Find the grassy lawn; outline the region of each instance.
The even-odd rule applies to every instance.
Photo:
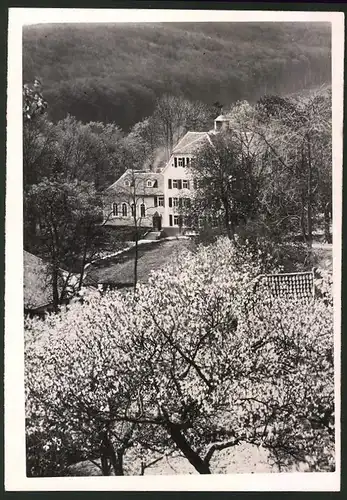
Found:
[[[138,270],[138,282],[147,282],[150,271],[164,268],[167,264],[175,261],[179,256],[181,252],[187,249],[193,248],[194,244],[191,240],[176,239],[178,240],[167,240],[151,242],[139,245]],[[87,272],[87,282],[90,278],[93,282],[116,285],[122,285],[127,284],[130,286],[133,282],[135,249],[133,248],[123,254],[101,261],[92,265]],[[313,249],[314,261],[313,266],[329,270],[332,270],[332,252],[331,245],[318,245]],[[300,265],[298,270],[303,270]]]
[[[150,271],[164,268],[167,264],[175,261],[179,256],[182,251],[192,248],[193,244],[190,240],[176,239],[178,240],[158,241],[139,245],[138,272],[138,282],[147,282]],[[135,249],[131,249],[123,254],[100,262],[92,265],[88,270],[87,277],[97,283],[114,284],[130,284],[133,282]]]

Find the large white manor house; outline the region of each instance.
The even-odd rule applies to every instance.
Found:
[[[228,116],[220,115],[214,122],[214,130],[207,132],[187,132],[174,148],[169,160],[159,173],[149,170],[128,170],[115,182],[105,190],[103,212],[104,220],[108,225],[127,226],[134,226],[136,217],[137,223],[143,227],[152,228],[156,231],[164,230],[171,235],[188,227],[186,218],[182,215],[189,206],[194,187],[190,173],[189,165],[198,148],[211,139],[209,134],[214,134],[230,125]]]

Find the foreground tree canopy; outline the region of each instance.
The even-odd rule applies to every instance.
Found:
[[[222,239],[213,245],[199,248],[195,254],[188,253],[169,269],[154,274],[147,285],[139,285],[135,293],[108,292],[104,296],[97,293],[85,297],[84,304],[71,304],[67,310],[44,321],[26,319],[26,391],[28,475],[64,475],[68,465],[81,460],[91,460],[100,465],[103,474],[143,474],[148,465],[177,449],[202,475],[213,472],[213,459],[219,451],[245,442],[267,448],[280,470],[303,462],[308,470],[334,470],[334,402],[332,304],[328,280],[318,282],[322,297],[308,303],[259,297],[253,294],[255,277],[272,265],[268,256],[255,256],[245,246],[242,251],[228,239]]]

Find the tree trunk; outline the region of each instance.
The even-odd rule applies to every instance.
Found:
[[[103,476],[110,476],[110,474],[111,468],[110,463],[107,457],[103,456],[101,456],[101,468]]]
[[[301,231],[304,242],[308,241],[307,240],[306,230],[305,219],[305,202],[304,195],[302,195],[301,198],[301,204],[300,223]]]
[[[124,476],[123,463],[124,452],[125,450],[123,448],[118,450],[117,449],[116,456],[117,459],[114,465],[114,469],[115,475],[120,476]]]
[[[123,463],[123,459],[125,448],[123,447],[119,449],[115,452],[113,445],[108,435],[107,431],[102,433],[101,459],[102,472],[104,476],[109,476],[111,471],[111,463],[115,476],[124,476]]]
[[[83,253],[82,261],[80,270],[80,274],[78,286],[78,290],[81,290],[83,284],[85,265],[86,267],[87,253],[87,243],[86,241]]]
[[[124,476],[123,461],[125,450],[124,448],[120,448],[115,452],[111,443],[109,441],[109,451],[113,469],[115,476]]]
[[[53,307],[55,312],[58,312],[59,302],[59,274],[59,270],[56,264],[57,263],[53,263],[52,274],[52,289],[53,303]]]
[[[308,240],[308,244],[311,248],[312,246],[313,237],[312,232],[312,195],[312,172],[311,149],[311,145],[310,138],[308,135],[307,139],[308,157],[307,165],[308,163],[308,168],[307,189],[308,193],[307,210],[307,226]]]
[[[176,445],[184,455],[187,459],[200,474],[211,474],[210,468],[192,448],[182,433],[178,426],[173,424],[169,424],[169,432],[172,439]]]
[[[230,216],[230,209],[228,201],[229,200],[223,199],[224,213],[224,219],[225,227],[227,234],[228,238],[233,241],[234,239],[234,227],[231,223]]]
[[[135,223],[135,250],[134,269],[134,291],[136,291],[137,282],[138,268],[138,230],[136,222]]]
[[[328,203],[326,203],[324,207],[324,239],[326,243],[332,243],[332,237],[330,231],[330,223],[331,219],[330,214],[330,204]]]

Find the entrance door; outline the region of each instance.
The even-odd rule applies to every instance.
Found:
[[[161,231],[162,227],[162,217],[156,212],[153,217],[153,228],[157,231]]]

